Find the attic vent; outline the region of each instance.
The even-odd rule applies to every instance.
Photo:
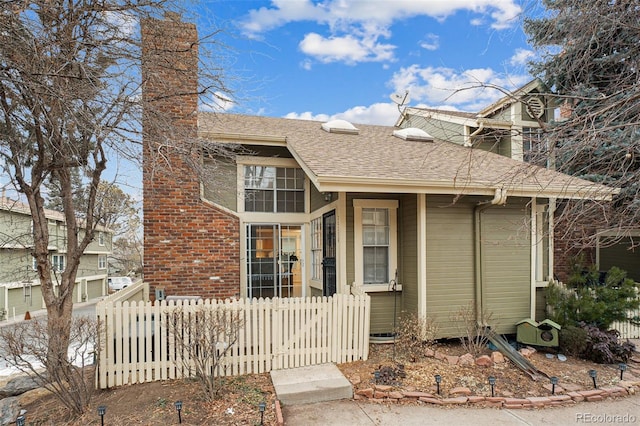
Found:
[[[393,136],[409,141],[418,141],[433,142],[434,138],[429,134],[422,129],[416,128],[411,127],[393,131]]]
[[[330,133],[358,134],[359,134],[359,130],[352,124],[346,120],[336,119],[337,120],[332,120],[321,125],[322,129]]]

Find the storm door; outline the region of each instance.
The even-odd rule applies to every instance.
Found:
[[[247,229],[247,293],[249,298],[298,297],[302,297],[302,270],[300,261],[302,250],[302,230],[300,225],[267,224],[248,224]]]
[[[323,215],[323,258],[322,262],[323,270],[323,296],[333,296],[336,292],[336,217],[335,210]]]

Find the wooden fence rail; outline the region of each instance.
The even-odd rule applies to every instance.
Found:
[[[96,387],[101,388],[192,376],[194,371],[188,366],[193,364],[187,351],[181,350],[173,324],[186,323],[198,310],[217,310],[234,313],[240,320],[242,327],[216,375],[237,375],[267,372],[273,370],[333,362],[339,363],[368,358],[370,319],[370,296],[335,295],[331,297],[296,298],[248,299],[219,301],[213,300],[157,302],[153,305],[149,302],[108,301],[97,303],[96,312],[101,329],[99,361],[96,373]],[[227,343],[221,338],[221,349]]]

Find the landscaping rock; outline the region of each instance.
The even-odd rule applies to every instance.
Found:
[[[468,396],[472,394],[472,392],[469,388],[465,387],[456,387],[452,389],[449,392],[450,395],[461,395]]]
[[[410,392],[405,391],[403,394],[406,398],[415,398],[417,399],[423,397],[429,398],[433,398],[435,396],[434,395],[430,393],[414,391]]]
[[[464,396],[460,396],[460,397],[449,398],[445,398],[442,402],[445,404],[466,404],[468,400],[468,398]]]
[[[18,397],[8,397],[0,400],[0,424],[5,425],[14,424],[16,418],[19,414],[20,410],[20,406]]]
[[[450,365],[457,365],[459,360],[459,357],[457,356],[446,355],[445,358]]]
[[[372,398],[374,394],[374,392],[373,388],[365,388],[367,389],[362,389],[357,391],[356,394],[363,396],[367,398]]]
[[[351,377],[350,376],[349,380],[352,385],[355,386],[361,383],[361,378],[359,375],[355,375]]]
[[[458,364],[459,365],[463,366],[468,365],[474,365],[475,360],[472,354],[468,353],[467,353],[459,357]]]
[[[442,405],[443,403],[442,401],[436,398],[422,397],[418,400],[427,403],[435,404],[438,405]]]
[[[483,355],[477,358],[476,357],[475,363],[476,365],[484,367],[488,367],[493,366],[494,363],[488,355]]]
[[[389,392],[388,396],[389,398],[398,400],[404,398],[404,396],[401,392],[395,391],[391,391],[393,392]]]
[[[501,352],[497,351],[493,351],[491,355],[491,358],[494,363],[499,364],[504,363],[505,361],[504,355]]]
[[[20,375],[22,376],[17,376],[9,380],[5,386],[0,389],[0,396],[3,397],[12,396],[16,396],[24,393],[31,390],[41,387],[41,379],[35,378],[25,375]]]
[[[374,386],[375,390],[382,392],[386,392],[391,391],[393,387],[389,385],[376,385]]]
[[[529,347],[526,347],[521,349],[518,351],[522,354],[521,355],[527,358],[531,357],[537,351],[533,348]]]
[[[424,351],[425,358],[426,357],[433,357],[435,356],[435,352],[434,350],[430,348],[426,348]]]

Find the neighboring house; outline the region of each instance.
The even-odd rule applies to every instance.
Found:
[[[32,222],[29,206],[21,202],[2,197],[0,201],[0,270],[0,318],[5,319],[23,315],[27,311],[32,311],[45,308],[34,260],[31,251],[33,247]],[[106,295],[107,267],[107,258],[111,251],[112,234],[103,229],[97,232],[96,240],[90,244],[81,259],[74,289],[73,302],[80,302]],[[64,214],[46,209],[45,214],[48,221],[50,262],[56,270],[63,270],[66,266],[66,234]]]
[[[319,122],[227,114],[197,113],[196,91],[198,62],[195,26],[174,20],[146,21],[143,26],[145,105],[174,122],[170,133],[238,147],[238,155],[230,160],[203,152],[203,165],[213,179],[202,181],[166,146],[160,147],[153,130],[145,131],[144,172],[145,280],[155,287],[163,287],[166,293],[210,297],[262,297],[329,296],[335,293],[370,293],[372,300],[371,333],[392,333],[396,319],[404,312],[433,317],[440,325],[439,337],[459,336],[461,331],[451,315],[468,304],[493,313],[493,326],[500,333],[514,333],[516,322],[535,315],[540,283],[551,273],[549,242],[544,233],[548,200],[580,198],[610,200],[612,189],[486,151],[474,150],[435,138],[418,129],[353,124],[343,121]],[[152,162],[158,152],[174,159],[170,170]],[[162,65],[179,63],[179,70]]]

